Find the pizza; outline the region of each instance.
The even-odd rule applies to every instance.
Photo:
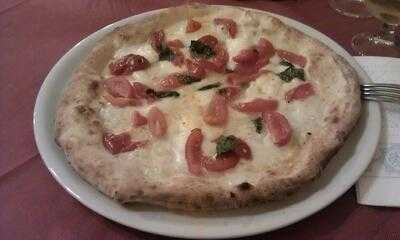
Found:
[[[322,43],[287,25],[269,14],[237,7],[213,6],[195,4],[166,9],[137,22],[118,27],[100,40],[76,69],[59,102],[55,119],[55,140],[64,151],[70,164],[81,177],[105,194],[122,203],[139,202],[158,205],[172,209],[195,210],[217,210],[246,207],[281,199],[318,177],[330,158],[343,143],[359,117],[361,109],[358,76],[346,61]]]

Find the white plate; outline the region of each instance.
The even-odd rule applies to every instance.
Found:
[[[34,111],[34,130],[37,146],[44,162],[53,176],[70,194],[84,205],[103,216],[125,225],[145,231],[164,235],[188,238],[221,238],[245,236],[274,230],[299,221],[325,207],[339,197],[354,184],[368,165],[377,146],[381,125],[379,104],[373,103],[364,104],[364,111],[361,120],[344,146],[330,163],[320,179],[307,186],[284,202],[272,203],[263,208],[234,210],[207,215],[191,215],[173,212],[155,207],[138,205],[130,209],[124,207],[102,194],[79,177],[68,164],[64,155],[54,142],[54,118],[57,100],[74,69],[88,52],[100,38],[118,26],[131,22],[136,22],[152,14],[156,14],[160,9],[134,16],[117,22],[103,28],[87,37],[75,46],[62,57],[49,73],[40,89]],[[366,74],[349,54],[335,42],[319,32],[299,22],[279,15],[274,15],[286,23],[322,41],[344,57],[354,67],[365,82],[370,81]]]

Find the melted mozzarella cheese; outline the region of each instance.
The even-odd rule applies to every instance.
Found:
[[[123,156],[129,156],[142,171],[149,180],[156,181],[182,174],[189,174],[185,158],[185,146],[187,138],[193,128],[201,128],[204,135],[203,150],[207,155],[214,155],[216,145],[213,141],[222,134],[227,135],[232,134],[246,141],[252,149],[253,161],[240,161],[238,166],[222,175],[218,173],[207,173],[210,177],[214,177],[219,184],[228,185],[236,185],[244,181],[256,181],[254,172],[275,169],[284,164],[290,164],[289,160],[293,158],[299,149],[298,143],[305,140],[304,133],[316,128],[315,123],[322,108],[318,96],[289,104],[284,104],[284,94],[288,91],[302,82],[294,79],[291,83],[282,82],[276,74],[287,68],[280,65],[280,57],[274,56],[265,68],[273,73],[262,74],[256,81],[251,82],[241,95],[237,101],[249,101],[257,97],[264,98],[272,98],[280,101],[279,111],[287,117],[294,130],[294,136],[291,142],[285,147],[278,147],[274,145],[265,130],[260,134],[256,133],[252,120],[260,115],[250,116],[229,108],[229,120],[226,127],[216,127],[205,124],[202,118],[203,111],[215,93],[215,88],[207,91],[195,91],[199,87],[211,83],[220,82],[224,84],[226,76],[210,72],[201,82],[186,86],[176,90],[181,94],[179,98],[166,98],[154,103],[165,115],[168,123],[168,130],[166,136],[160,139],[153,139],[150,134],[147,126],[134,129],[131,128],[131,114],[135,108],[145,116],[151,106],[116,108],[108,104],[99,112],[105,127],[113,132],[121,132],[130,129],[134,138],[152,138],[149,147],[126,153],[119,154]],[[215,36],[225,44],[230,57],[228,67],[233,69],[235,64],[232,60],[240,51],[256,44],[262,35],[259,22],[244,13],[240,19],[235,19],[238,24],[238,36],[234,39],[230,39],[224,31],[217,27],[208,19],[194,19],[202,23],[202,28],[198,31],[190,34],[185,33],[186,21],[179,22],[165,29],[166,38],[170,40],[175,39],[181,40],[185,44],[184,55],[189,56],[187,49],[191,41],[208,34]],[[156,86],[156,81],[171,73],[185,71],[185,67],[179,68],[166,61],[158,62],[157,53],[151,48],[150,43],[146,42],[142,44],[124,47],[117,51],[114,57],[117,58],[130,53],[139,54],[147,58],[152,64],[150,68],[145,70],[136,72],[130,77],[131,81],[138,81],[152,87]]]

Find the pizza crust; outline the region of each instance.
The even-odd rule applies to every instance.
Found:
[[[60,101],[56,116],[56,141],[65,152],[73,168],[87,181],[105,194],[123,203],[141,202],[159,205],[174,209],[193,210],[216,210],[245,207],[283,198],[311,180],[317,178],[332,156],[340,147],[359,118],[361,107],[358,76],[345,60],[320,42],[307,36],[301,32],[284,24],[278,19],[266,14],[234,7],[220,7],[200,5],[172,8],[145,19],[142,24],[130,24],[117,28],[100,40],[75,72]],[[104,149],[102,142],[103,124],[98,114],[104,106],[99,93],[102,87],[100,83],[103,79],[103,72],[118,49],[125,45],[145,42],[152,31],[165,28],[174,23],[190,17],[213,15],[223,11],[227,17],[237,19],[245,13],[270,27],[263,30],[263,34],[280,34],[274,40],[274,45],[286,46],[289,51],[298,51],[300,46],[309,59],[307,70],[309,79],[319,81],[313,83],[323,87],[317,89],[324,103],[330,107],[320,114],[324,117],[320,129],[312,132],[311,136],[302,137],[302,141],[295,143],[299,150],[295,153],[295,161],[291,160],[281,168],[267,170],[262,173],[254,171],[255,177],[250,180],[243,179],[238,182],[231,181],[230,184],[218,184],[230,178],[230,173],[220,173],[197,177],[187,173],[149,178],[145,170],[151,169],[151,165],[146,166],[146,160],[144,156],[138,167],[137,160],[132,160],[132,156],[140,158],[140,153],[112,155]],[[296,39],[296,41],[286,45],[287,39]],[[247,167],[242,165],[235,167],[240,170]],[[244,175],[251,173],[251,168]]]

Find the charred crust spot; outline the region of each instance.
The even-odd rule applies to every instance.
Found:
[[[78,172],[82,173],[82,174],[86,172],[85,168],[81,167],[83,166],[77,165],[76,167],[78,171]]]
[[[266,202],[267,201],[261,198],[256,196],[255,196],[251,198],[250,201],[252,203],[255,205],[258,205]]]
[[[57,146],[61,147],[61,145],[59,141],[58,142],[58,138],[55,138],[54,140]]]
[[[136,192],[136,196],[143,196],[144,194],[143,190],[137,190]]]
[[[295,190],[288,190],[290,191],[286,192],[286,196],[288,197],[294,194],[295,192]]]
[[[72,150],[72,145],[68,143],[65,145],[65,150],[68,151]]]
[[[247,182],[244,182],[240,184],[236,187],[241,191],[247,191],[252,189],[253,188],[253,184],[252,186],[251,184]]]
[[[345,140],[346,136],[346,132],[344,131],[338,131],[336,134],[336,138],[341,142],[343,142]]]
[[[168,193],[161,193],[156,197],[155,198],[156,200],[161,201],[167,202],[171,199],[172,195]]]
[[[339,117],[335,116],[332,120],[332,123],[338,123],[339,121]]]
[[[129,41],[130,37],[131,36],[125,33],[120,33],[119,36],[121,39],[121,40],[125,41]]]
[[[208,204],[212,204],[213,203],[215,199],[213,195],[211,194],[206,194],[204,198],[204,202],[206,202]]]
[[[333,109],[329,112],[334,113],[338,111],[338,107],[336,106],[333,108],[331,108]]]
[[[93,81],[91,82],[90,82],[89,86],[89,90],[94,91],[95,91],[99,88],[99,84],[98,81]]]
[[[81,105],[76,106],[75,108],[79,114],[81,114],[87,117],[95,112],[93,109],[87,106]]]
[[[67,105],[71,102],[70,101],[68,98],[64,98],[62,101],[62,104]]]
[[[235,198],[236,197],[235,193],[231,192],[230,193],[230,198]]]
[[[197,202],[193,202],[192,205],[194,209],[199,210],[201,209],[201,204],[200,206]]]
[[[307,135],[311,136],[313,134],[311,132],[307,132]]]
[[[91,122],[93,126],[98,127],[102,126],[101,125],[101,122],[97,120],[94,120]]]

